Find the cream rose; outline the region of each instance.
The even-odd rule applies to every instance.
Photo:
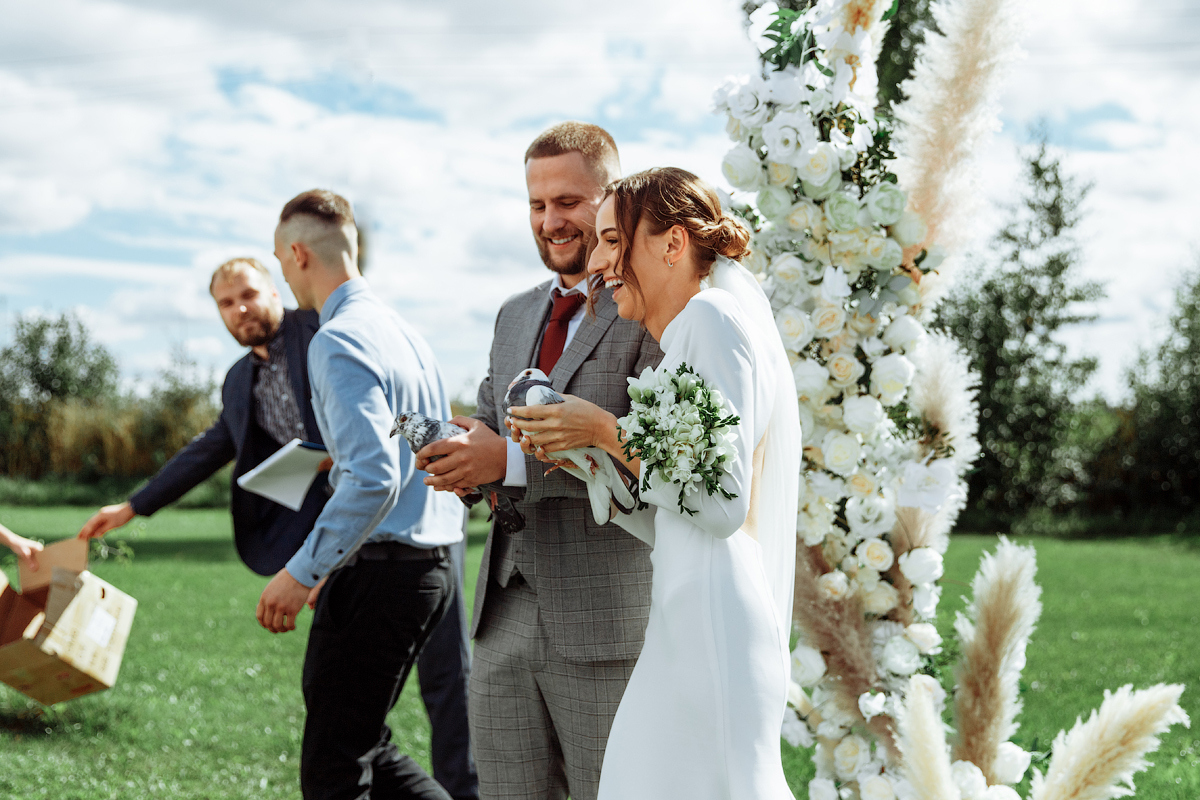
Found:
[[[752,129],[735,116],[729,115],[726,124],[726,132],[730,139],[737,142],[748,142],[752,133]]]
[[[790,187],[796,180],[795,168],[791,165],[770,161],[767,165],[767,179],[770,184],[776,186]]]
[[[797,168],[797,175],[802,180],[817,186],[826,185],[834,175],[840,176],[839,161],[836,149],[829,142],[815,142],[796,155],[794,163]]]
[[[911,211],[906,211],[900,217],[889,229],[891,236],[904,248],[922,243],[927,235],[927,227],[921,216]]]
[[[903,260],[903,249],[893,238],[883,238],[877,249],[867,256],[866,260],[871,267],[890,270],[900,266]]]
[[[841,800],[836,785],[833,780],[826,778],[813,778],[808,785],[808,796],[809,800]]]
[[[819,588],[827,598],[834,600],[840,600],[847,596],[850,588],[847,576],[839,570],[834,571],[823,575],[818,579],[818,584]]]
[[[826,673],[826,665],[822,654],[816,649],[804,644],[798,644],[791,654],[791,678],[802,687],[809,687],[814,685],[823,678]]]
[[[893,350],[907,353],[919,346],[926,338],[926,331],[915,318],[908,314],[904,314],[897,317],[887,328],[882,337],[883,341]]]
[[[894,184],[886,181],[878,184],[868,191],[864,198],[864,205],[876,223],[885,226],[893,225],[901,218],[907,199],[904,192]]]
[[[788,305],[776,312],[776,323],[785,347],[795,351],[801,350],[812,341],[815,331],[808,315],[794,306]]]
[[[835,170],[824,183],[816,183],[805,180],[801,181],[803,190],[805,195],[814,199],[819,200],[829,196],[840,188],[841,184],[841,173]]]
[[[883,572],[890,568],[894,561],[894,554],[892,549],[886,541],[877,537],[871,537],[859,543],[855,552],[859,559],[859,563],[868,568],[877,572]]]
[[[919,617],[926,619],[932,619],[936,614],[937,608],[941,594],[941,587],[934,585],[923,585],[914,587],[912,597],[913,607]]]
[[[1015,784],[1023,778],[1031,763],[1031,754],[1010,741],[1001,743],[998,747],[992,771],[994,779],[1003,784]]]
[[[944,571],[942,555],[932,548],[926,547],[917,547],[899,556],[899,568],[906,578],[915,585],[931,584],[941,578]]]
[[[829,373],[822,365],[811,359],[800,359],[793,367],[793,374],[798,394],[802,397],[814,398],[827,396],[829,392]]]
[[[826,367],[830,375],[832,385],[841,388],[845,388],[855,384],[865,371],[863,364],[852,353],[844,352],[834,353],[827,361]]]
[[[834,748],[833,755],[835,771],[840,779],[847,780],[853,779],[857,774],[870,760],[870,746],[865,739],[855,734],[848,735]]]
[[[810,200],[802,199],[791,206],[785,218],[785,223],[789,229],[796,231],[812,230],[823,222],[823,217],[820,208]]]
[[[915,375],[915,366],[901,354],[893,353],[881,357],[873,363],[870,383],[872,394],[876,395],[885,406],[895,405],[903,399]]]
[[[745,143],[738,143],[726,155],[722,163],[722,173],[732,187],[746,191],[753,191],[759,189],[763,184],[763,171],[762,164],[757,154]]]
[[[922,654],[932,654],[939,651],[942,640],[935,626],[929,623],[914,623],[905,628],[905,636],[914,643]]]
[[[864,611],[881,616],[891,611],[899,601],[899,593],[890,583],[880,580],[863,596]]]
[[[895,800],[896,794],[891,782],[882,774],[859,777],[859,794],[860,800]]]
[[[804,262],[793,254],[787,253],[775,257],[770,263],[770,274],[774,277],[778,284],[789,291],[793,291],[803,285],[806,280],[806,271]]]
[[[921,665],[920,653],[914,644],[902,636],[897,636],[889,640],[883,649],[882,664],[888,671],[901,676],[907,676],[917,671]]]
[[[846,313],[843,307],[839,305],[821,305],[812,311],[811,318],[816,335],[826,339],[832,338],[841,332],[846,322]]]
[[[865,497],[852,497],[846,503],[846,517],[852,531],[857,535],[863,537],[877,536],[887,533],[895,524],[896,518],[894,505],[891,498],[876,494]]]
[[[869,395],[862,395],[845,399],[842,404],[843,414],[843,422],[849,430],[866,436],[874,433],[886,418],[886,413],[881,403],[875,398]]]
[[[858,214],[860,207],[858,201],[846,193],[838,191],[832,194],[824,200],[824,213],[830,229],[840,231],[848,231],[858,227]]]
[[[838,431],[830,431],[823,439],[821,448],[825,467],[834,473],[844,476],[850,475],[856,468],[861,457],[861,446],[857,438],[853,435]]]
[[[793,201],[792,191],[782,186],[767,186],[758,192],[756,203],[763,215],[771,220],[780,220],[790,212]]]

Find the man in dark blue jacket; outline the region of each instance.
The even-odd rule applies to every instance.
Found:
[[[319,325],[316,311],[286,310],[268,271],[255,258],[237,258],[223,264],[214,272],[209,289],[230,335],[251,350],[228,371],[222,390],[222,410],[216,422],[177,453],[145,486],[124,503],[103,507],[80,529],[79,538],[99,537],[139,516],[148,516],[178,499],[230,461],[234,461],[231,508],[237,554],[250,569],[263,576],[276,574],[300,548],[329,497],[325,471],[320,472],[298,512],[240,488],[235,481],[293,438],[323,443],[312,409],[307,358],[308,345]],[[478,797],[475,770],[470,754],[466,717],[466,685],[469,660],[461,582],[464,552],[459,547],[454,563],[460,586],[443,621],[431,635],[417,664],[421,691],[432,725],[434,776],[456,800]],[[309,598],[315,600],[319,585]]]

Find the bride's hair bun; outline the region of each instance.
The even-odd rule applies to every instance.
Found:
[[[750,233],[743,223],[735,217],[726,214],[715,224],[711,244],[712,249],[719,255],[734,260],[741,260],[749,251]]]

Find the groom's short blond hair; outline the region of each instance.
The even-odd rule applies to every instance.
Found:
[[[614,140],[608,132],[597,125],[575,121],[566,121],[546,129],[534,140],[525,153],[524,162],[528,163],[530,159],[556,156],[571,152],[580,152],[602,187],[622,177],[617,147]]]

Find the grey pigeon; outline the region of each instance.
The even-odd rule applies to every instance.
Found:
[[[630,513],[637,505],[637,479],[624,465],[617,462],[606,452],[596,447],[587,447],[549,453],[551,458],[570,463],[562,470],[585,482],[594,519],[598,525],[608,522],[611,516],[610,501],[623,513]],[[563,398],[552,386],[547,376],[539,370],[531,368],[520,372],[510,384],[505,399],[505,408],[556,404],[564,402]],[[512,417],[519,429],[521,417]]]
[[[430,443],[468,432],[465,428],[412,411],[398,415],[391,431],[390,436],[402,435],[408,443],[414,455]],[[506,530],[512,532],[524,528],[525,520],[514,504],[517,497],[512,488],[496,484],[485,484],[474,489],[459,499],[469,507],[486,498],[490,509]],[[431,458],[431,463],[445,456],[439,455]]]

